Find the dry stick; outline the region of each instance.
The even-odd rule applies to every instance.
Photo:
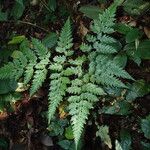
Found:
[[[28,22],[19,20],[16,22],[29,25],[40,29],[44,31],[49,33],[49,31],[37,25],[30,22]]]
[[[41,27],[37,25],[30,22],[19,20],[17,21],[11,20],[9,21],[5,21],[7,24],[7,22],[10,23],[14,23],[15,25],[15,22],[22,24],[24,24],[32,26],[36,28],[38,28],[48,33],[50,32],[44,28]]]

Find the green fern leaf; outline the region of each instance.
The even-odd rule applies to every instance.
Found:
[[[35,52],[36,52],[40,59],[44,59],[46,56],[48,52],[48,49],[44,46],[45,45],[41,43],[38,39],[32,38],[32,42]],[[50,53],[49,52],[49,54],[50,54]]]
[[[65,24],[64,27],[63,27],[61,32],[60,35],[58,43],[58,46],[56,47],[56,51],[60,53],[65,53],[63,54],[67,55],[67,50],[69,50],[73,45],[72,41],[72,37],[71,28],[70,19],[68,19]]]
[[[49,60],[50,54],[46,56],[48,57],[42,60],[38,63],[37,64],[35,67],[36,69],[33,79],[32,84],[30,91],[30,95],[32,96],[42,85],[42,84],[45,80],[47,75],[47,71],[46,67],[49,62]]]

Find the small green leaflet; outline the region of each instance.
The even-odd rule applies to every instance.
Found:
[[[69,140],[75,139],[74,138],[73,131],[71,126],[70,126],[66,128],[65,131],[65,137]]]
[[[43,40],[42,42],[46,47],[51,48],[55,46],[57,42],[58,37],[56,33],[52,32],[46,36]]]
[[[122,150],[131,150],[131,136],[129,132],[127,130],[123,129],[122,129],[120,133],[120,137],[121,141],[120,144],[122,148]]]
[[[138,48],[137,49],[137,53],[136,51],[137,56],[143,59],[150,59],[150,40],[145,40],[141,42],[140,41]]]
[[[48,2],[48,6],[50,10],[55,11],[55,10],[57,6],[56,0],[49,0]]]
[[[98,126],[98,131],[96,132],[96,136],[99,136],[104,143],[111,149],[112,147],[111,138],[110,140],[109,131],[109,127],[105,125],[106,126]]]
[[[8,13],[6,12],[2,12],[0,8],[0,22],[3,21],[7,21]]]
[[[20,36],[14,36],[11,41],[8,42],[8,44],[19,44],[27,38],[23,35],[18,35]]]
[[[128,101],[132,101],[136,99],[137,97],[141,97],[149,93],[150,91],[150,85],[148,84],[143,80],[138,80],[131,85],[130,86],[129,88],[131,89],[127,92],[126,99]]]
[[[0,80],[0,94],[5,94],[12,91],[16,91],[15,90],[17,87],[17,82],[15,80],[11,80],[7,79],[5,80]],[[11,71],[11,70],[10,69],[10,71]]]
[[[2,150],[7,150],[9,145],[7,141],[5,139],[1,138],[0,139],[0,148],[4,149]]]
[[[150,139],[150,114],[145,118],[147,119],[142,119],[141,122],[141,128],[144,133],[144,136],[149,139]]]
[[[143,149],[141,150],[150,150],[150,143],[141,142],[142,147]]]
[[[126,35],[126,42],[129,43],[133,42],[137,39],[141,37],[142,33],[136,28],[134,28],[130,29],[130,30]]]
[[[115,150],[123,150],[120,143],[119,143],[117,139],[115,142]]]
[[[23,1],[24,0],[16,0],[11,12],[11,16],[15,17],[13,18],[17,20],[18,19],[22,16],[25,9],[25,7]]]

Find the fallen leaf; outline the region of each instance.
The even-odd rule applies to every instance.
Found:
[[[144,31],[147,37],[150,39],[150,28],[146,27],[144,27]]]
[[[82,21],[80,21],[79,32],[80,35],[84,37],[85,36],[86,36],[89,31],[84,25]]]

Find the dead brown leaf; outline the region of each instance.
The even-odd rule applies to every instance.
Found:
[[[147,37],[150,39],[150,28],[146,27],[144,27],[144,31]]]

